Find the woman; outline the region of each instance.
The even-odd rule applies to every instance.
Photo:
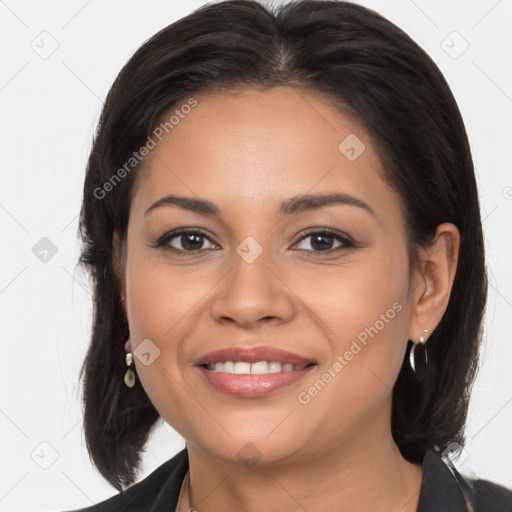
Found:
[[[90,455],[103,476],[121,493],[87,511],[195,510],[202,512],[234,510],[439,511],[512,510],[512,492],[494,483],[462,477],[444,456],[461,450],[470,389],[475,374],[487,288],[479,202],[469,144],[459,110],[442,74],[425,52],[397,27],[372,10],[344,2],[307,0],[269,9],[254,1],[233,0],[207,5],[157,33],[125,65],[108,94],[87,168],[80,225],[84,243],[81,261],[93,276],[95,305],[92,339],[83,368],[85,436]],[[187,447],[141,482],[134,483],[144,443],[160,416],[185,438]]]

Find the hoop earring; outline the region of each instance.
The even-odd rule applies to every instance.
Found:
[[[125,385],[129,388],[133,388],[136,383],[136,379],[134,369],[135,367],[133,361],[133,356],[131,352],[127,352],[125,360],[128,368],[124,376],[124,381]],[[125,347],[129,341],[129,337],[125,344]]]
[[[410,351],[409,358],[410,365],[418,380],[422,380],[423,379],[427,369],[428,360],[426,346],[427,341],[424,336],[421,336],[418,343],[414,343]],[[424,333],[428,334],[428,330],[424,329]]]

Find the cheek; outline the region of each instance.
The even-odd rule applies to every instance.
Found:
[[[139,337],[151,338],[162,342],[166,333],[170,332],[179,317],[183,315],[187,306],[186,296],[190,288],[185,291],[178,286],[177,280],[167,273],[164,268],[159,269],[150,265],[139,265],[134,257],[133,265],[127,267],[127,286],[130,327]]]
[[[197,356],[197,352],[191,354],[190,341],[201,327],[203,323],[208,322],[206,304],[210,297],[209,292],[213,290],[218,279],[218,275],[204,267],[189,265],[171,266],[158,255],[148,257],[147,250],[134,247],[128,257],[126,267],[127,311],[133,352],[137,355],[137,346],[148,339],[158,347],[158,356],[148,367],[135,357],[137,375],[150,399],[162,417],[179,432],[188,432],[187,412],[194,408],[197,402],[191,401],[190,386],[187,380],[191,356]],[[202,417],[203,412],[199,406],[193,413],[198,417]]]
[[[321,269],[317,275],[316,293],[311,292],[316,288],[310,287],[308,292],[305,287],[303,297],[308,297],[308,306],[313,307],[324,323],[326,332],[332,340],[337,340],[333,344],[337,351],[349,349],[352,341],[358,340],[363,344],[371,339],[388,340],[390,346],[407,326],[407,316],[405,312],[407,307],[408,279],[407,273],[408,263],[405,251],[396,251],[392,253],[382,250],[382,254],[373,254],[363,261],[348,262],[346,268],[340,268],[323,275]],[[385,349],[385,344],[382,340],[376,348]]]
[[[334,387],[347,385],[362,390],[367,389],[371,390],[376,382],[384,384],[383,395],[387,394],[393,386],[401,366],[407,339],[409,313],[408,294],[408,263],[406,250],[389,247],[368,259],[368,264],[351,266],[346,272],[333,273],[328,280],[323,280],[322,293],[314,307],[325,325],[325,334],[329,339],[332,352],[328,366],[338,362],[336,375],[345,375]]]
[[[137,354],[137,347],[145,340],[149,339],[156,348],[157,357],[147,366],[135,356],[137,377],[151,401],[161,416],[179,432],[190,438],[189,425],[183,412],[191,409],[190,395],[183,390],[188,389],[183,381],[182,366],[185,360],[183,353],[183,341],[191,327],[193,308],[204,294],[194,280],[182,280],[176,272],[171,272],[161,264],[151,264],[143,258],[139,258],[135,250],[126,270],[127,305],[132,351]],[[193,411],[200,418],[201,411]]]
[[[131,331],[139,339],[149,338],[162,345],[166,350],[172,350],[176,344],[173,340],[179,338],[195,308],[199,307],[205,299],[205,290],[208,290],[209,281],[208,276],[197,267],[185,263],[181,266],[168,264],[163,253],[149,253],[147,249],[134,247],[127,260],[126,273],[127,305]],[[211,288],[214,282],[210,275]]]
[[[373,419],[378,411],[384,411],[391,398],[392,390],[402,364],[407,337],[409,306],[407,300],[408,283],[407,274],[407,258],[398,254],[393,260],[388,257],[374,258],[372,264],[356,269],[352,272],[340,273],[338,278],[333,275],[322,288],[322,296],[315,309],[326,326],[325,333],[330,342],[331,354],[316,376],[303,386],[297,400],[308,413],[304,420],[305,424],[328,413],[330,426],[322,427],[324,435],[351,437],[361,425]]]
[[[190,314],[194,306],[201,298],[201,289],[196,280],[180,279],[180,271],[172,270],[160,263],[150,261],[144,251],[133,250],[129,255],[126,268],[127,311],[133,352],[137,356],[139,352],[137,347],[145,340],[149,340],[157,348],[153,349],[157,355],[152,364],[146,366],[135,356],[135,362],[138,375],[150,397],[168,386],[173,387],[179,377],[179,367],[183,360],[181,339],[185,336],[185,331],[190,328]]]

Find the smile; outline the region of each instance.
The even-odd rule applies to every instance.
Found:
[[[288,363],[283,363],[276,361],[269,362],[265,361],[261,361],[252,363],[243,361],[226,361],[224,362],[217,362],[214,364],[209,364],[204,366],[210,371],[227,373],[231,374],[246,375],[250,374],[255,375],[269,374],[274,373],[295,371],[304,369],[307,365],[295,365]]]
[[[244,347],[234,346],[205,354],[194,361],[196,367],[200,372],[209,389],[216,392],[220,391],[241,398],[255,398],[265,396],[277,390],[295,383],[302,379],[317,367],[317,363],[313,359],[269,346]]]

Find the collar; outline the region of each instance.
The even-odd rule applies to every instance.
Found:
[[[431,450],[424,455],[422,467],[422,483],[417,512],[472,512],[473,508],[470,501],[469,494],[470,490],[467,483],[450,462],[445,462],[438,452]]]

